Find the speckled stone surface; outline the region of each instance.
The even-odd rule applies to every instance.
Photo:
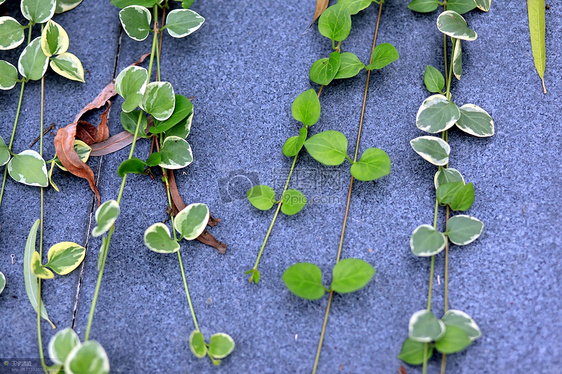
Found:
[[[236,339],[236,350],[218,368],[190,354],[187,339],[193,328],[176,256],[152,253],[143,245],[142,234],[149,225],[165,219],[166,195],[161,182],[137,175],[129,177],[109,253],[91,335],[105,347],[114,373],[310,373],[327,300],[307,301],[296,298],[282,284],[281,273],[294,262],[307,261],[320,265],[329,283],[342,224],[348,181],[346,167],[327,169],[306,155],[299,158],[293,186],[302,190],[312,202],[297,216],[279,218],[261,262],[262,280],[258,286],[249,284],[243,272],[252,266],[273,213],[256,211],[243,197],[249,180],[274,185],[280,190],[291,162],[280,153],[285,139],[296,134],[299,127],[290,114],[291,103],[299,93],[311,87],[307,69],[317,59],[328,55],[331,44],[314,29],[306,31],[314,10],[314,1],[289,0],[282,2],[241,0],[236,2],[196,1],[193,8],[207,19],[201,29],[184,40],[164,36],[162,78],[172,83],[177,93],[194,98],[195,115],[189,141],[193,149],[195,162],[175,177],[185,202],[205,202],[222,222],[210,231],[229,246],[225,256],[199,242],[183,242],[181,252],[199,325],[206,336],[224,331]],[[562,362],[560,227],[562,223],[560,128],[562,84],[558,74],[562,61],[562,4],[552,1],[547,12],[547,95],[543,94],[532,60],[525,2],[494,2],[488,15],[475,10],[464,16],[480,38],[463,46],[464,79],[453,83],[453,98],[458,104],[475,103],[488,111],[495,120],[496,136],[479,140],[456,130],[450,132],[451,164],[476,186],[476,200],[469,212],[486,224],[482,237],[467,247],[450,249],[450,306],[468,312],[479,323],[484,336],[464,353],[448,356],[448,373],[559,373]],[[427,63],[442,69],[442,39],[435,25],[437,14],[417,15],[408,10],[404,1],[388,1],[383,11],[378,41],[395,44],[401,59],[372,76],[361,146],[386,149],[393,162],[392,174],[377,182],[355,184],[342,257],[360,257],[378,269],[373,282],[362,291],[334,298],[319,368],[320,373],[395,373],[401,364],[397,358],[410,315],[426,305],[430,260],[413,257],[408,244],[410,234],[419,224],[432,222],[434,203],[433,175],[436,170],[413,152],[408,141],[423,134],[415,126],[416,111],[427,94],[422,74]],[[120,33],[118,10],[106,1],[85,0],[76,10],[54,17],[70,34],[70,51],[81,59],[86,70],[86,84],[70,82],[49,71],[45,83],[45,125],[65,126],[118,72],[150,49],[150,41],[135,42]],[[45,249],[65,239],[87,245],[88,251],[79,288],[80,271],[43,282],[43,299],[58,330],[71,325],[76,304],[75,329],[83,339],[97,276],[96,263],[101,239],[88,237],[93,201],[86,181],[57,170],[54,177],[62,192],[45,190]],[[36,315],[27,299],[22,273],[23,253],[27,233],[40,213],[39,190],[8,180],[0,214],[0,267],[8,283],[0,298],[0,359],[37,359]],[[322,116],[311,132],[338,130],[355,140],[366,74],[328,86],[321,95]],[[23,151],[39,133],[40,83],[32,82],[26,87],[14,150]],[[353,29],[342,47],[367,61],[378,12],[374,5],[353,19]],[[102,201],[116,198],[120,183],[115,170],[128,153],[126,149],[89,162],[99,179]],[[19,91],[0,92],[1,137],[9,140]],[[443,309],[443,283],[435,281],[433,311],[439,316]],[[111,134],[121,131],[117,98],[109,122]],[[21,49],[0,52],[0,58],[15,63]],[[15,0],[0,8],[22,20]],[[45,157],[54,155],[53,135],[45,136]],[[44,347],[55,332],[45,323],[41,324]],[[135,153],[146,158],[150,145],[142,140]],[[436,276],[443,280],[443,255],[436,260]],[[438,357],[430,361],[430,373],[438,372]],[[407,367],[408,373],[421,373],[420,367]]]

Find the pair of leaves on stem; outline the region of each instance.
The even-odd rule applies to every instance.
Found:
[[[64,368],[64,373],[73,374],[107,374],[110,370],[109,360],[107,354],[102,346],[96,340],[91,340],[81,343],[77,334],[70,328],[66,328],[54,335],[49,342],[48,349],[49,356],[54,365],[51,369],[55,372]]]
[[[478,238],[481,234],[484,226],[483,222],[473,217],[466,215],[456,215],[448,220],[445,233],[442,233],[430,225],[424,224],[416,228],[412,234],[410,240],[410,246],[413,254],[420,257],[428,257],[433,256],[443,251],[448,240],[457,245],[462,246],[470,244]]]
[[[203,358],[208,355],[214,365],[220,365],[222,359],[226,358],[235,348],[235,342],[228,334],[222,333],[217,333],[212,335],[208,343],[207,344],[204,337],[200,330],[194,330],[189,337],[189,345],[192,352],[197,358]]]
[[[413,365],[419,365],[423,363],[424,359],[424,351],[427,350],[427,358],[431,357],[435,349],[444,354],[451,354],[459,352],[469,346],[472,342],[481,337],[481,333],[480,329],[474,320],[467,314],[459,310],[450,309],[444,315],[440,321],[429,310],[422,310],[413,314],[409,322],[409,335],[403,344],[398,358],[407,363]]]
[[[370,70],[381,69],[400,58],[397,51],[393,44],[383,43],[376,46],[373,53],[373,61],[368,65],[363,64],[356,55],[350,52],[341,53],[337,51],[332,52],[329,58],[323,58],[314,62],[310,69],[309,75],[311,80],[316,83],[322,85],[329,85],[335,79],[343,79],[355,77],[362,69]]]
[[[310,263],[298,263],[291,266],[284,272],[282,279],[289,290],[296,295],[304,299],[313,300],[319,299],[324,296],[326,291],[333,291],[342,294],[354,292],[359,290],[365,286],[373,277],[375,273],[375,269],[369,264],[361,259],[350,258],[339,261],[334,267],[332,271],[332,282],[329,288],[325,287],[322,282],[322,271],[317,265]]]
[[[491,6],[491,0],[447,0],[446,7],[447,5],[447,10],[454,11],[460,14],[463,14],[476,8],[477,8],[483,11],[488,12]],[[438,8],[438,6],[442,4],[442,2],[435,0],[412,0],[408,6],[412,10],[416,12],[423,13],[427,13],[432,12]]]
[[[141,41],[146,39],[152,30],[150,25],[152,21],[152,16],[150,12],[145,6],[135,5],[131,5],[123,8],[119,13],[119,17],[124,30],[130,38],[137,41]],[[168,13],[165,26],[161,29],[167,29],[171,37],[178,38],[182,38],[187,36],[199,29],[204,22],[206,20],[195,12],[188,9],[176,9]]]
[[[193,240],[199,237],[204,232],[209,220],[210,214],[207,204],[195,203],[187,206],[177,214],[173,222],[173,229],[181,234],[181,238],[188,240]],[[145,231],[144,238],[145,245],[151,250],[158,253],[175,253],[181,248],[175,237],[175,231],[172,239],[168,227],[162,223],[156,223],[151,226]]]
[[[270,187],[266,185],[256,185],[247,191],[247,197],[250,203],[259,210],[268,210],[272,208],[274,204],[281,204],[281,211],[287,215],[294,215],[301,211],[307,203],[306,197],[299,191],[295,189],[289,189],[284,192],[281,200],[276,200],[275,195],[275,191]]]

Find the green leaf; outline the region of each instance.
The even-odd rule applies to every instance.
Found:
[[[289,215],[293,215],[299,212],[303,209],[307,202],[306,197],[299,191],[295,189],[290,189],[285,191],[283,195],[283,203],[281,206],[281,210],[284,214]]]
[[[427,343],[438,340],[444,336],[446,327],[444,323],[436,318],[433,313],[424,309],[413,314],[409,322],[409,338],[416,342]]]
[[[21,75],[30,80],[40,80],[47,71],[49,59],[43,52],[41,46],[41,38],[38,37],[25,47],[20,56],[18,62],[18,70]]]
[[[27,295],[30,302],[37,314],[39,292],[38,287],[38,278],[33,274],[32,267],[32,257],[35,252],[35,248],[38,228],[39,228],[40,220],[36,220],[31,229],[26,242],[24,254],[24,263],[23,267],[24,281]],[[45,303],[41,300],[41,317],[50,323],[54,330],[54,324],[50,321],[46,310]]]
[[[446,183],[440,185],[436,190],[436,197],[440,204],[445,205],[451,204],[451,203],[457,192],[465,186],[464,182],[460,181],[456,182]]]
[[[488,12],[491,6],[491,1],[493,0],[475,0],[475,1],[477,8],[485,12]]]
[[[74,55],[67,52],[51,58],[50,63],[50,67],[58,74],[68,79],[81,82],[85,82],[84,77],[84,72],[82,64],[80,60]]]
[[[157,120],[163,121],[169,118],[173,114],[175,107],[175,96],[173,86],[168,82],[153,82],[146,85],[146,90],[142,98],[140,105],[141,108],[153,116]]]
[[[399,59],[399,55],[396,49],[392,44],[387,43],[383,43],[376,46],[374,50],[373,55],[372,62],[368,65],[366,67],[367,70],[378,70],[383,68],[393,62]]]
[[[63,365],[70,352],[76,347],[81,345],[80,340],[78,336],[72,328],[65,328],[54,335],[50,340],[48,346],[48,350],[49,356],[52,362],[58,365]]]
[[[351,29],[351,17],[348,8],[340,3],[336,3],[336,4],[327,8],[319,18],[318,27],[320,34],[334,41],[343,41],[348,37]]]
[[[350,14],[351,15],[355,15],[359,13],[361,11],[365,9],[371,4],[373,0],[338,0],[338,4],[345,6],[346,6]]]
[[[119,13],[119,17],[124,30],[131,39],[138,41],[146,40],[151,30],[150,24],[152,19],[151,14],[146,7],[135,5],[124,7]]]
[[[2,166],[9,162],[11,156],[10,152],[3,139],[3,138],[0,137],[0,166]]]
[[[329,58],[323,58],[318,60],[314,62],[310,69],[309,76],[311,81],[321,85],[329,85],[336,76],[340,66],[341,62],[341,54],[337,51],[331,53]]]
[[[42,279],[50,279],[54,278],[54,274],[48,269],[42,265],[41,260],[40,254],[36,251],[34,251],[32,255],[31,264],[31,269],[36,277]]]
[[[244,274],[251,274],[249,282],[255,282],[253,283],[258,284],[261,276],[259,270],[255,269],[252,268],[244,272]]]
[[[356,55],[350,52],[341,53],[341,60],[339,68],[337,73],[334,79],[345,79],[355,77],[361,70],[365,68],[365,66],[359,59]],[[368,1],[370,4],[371,0]]]
[[[65,374],[108,374],[110,370],[109,360],[105,351],[101,345],[96,340],[89,340],[80,345],[75,347],[69,354],[64,364],[64,370]]]
[[[266,185],[256,185],[249,189],[246,194],[249,201],[253,206],[260,210],[270,210],[275,202],[275,191],[270,187]]]
[[[79,5],[83,0],[56,0],[56,8],[55,13],[59,14],[73,9]]]
[[[282,279],[289,290],[296,295],[302,298],[310,300],[315,300],[321,298],[325,292],[324,286],[322,284],[322,273],[319,267],[311,263],[298,263],[287,268],[283,274]]]
[[[461,40],[456,39],[456,40],[454,44],[453,55],[453,73],[458,80],[460,80],[462,75],[462,44]]]
[[[427,13],[432,12],[438,8],[439,4],[438,0],[412,0],[408,6],[408,8],[416,12],[423,13]]]
[[[161,160],[158,166],[171,170],[180,169],[185,167],[192,163],[193,159],[192,151],[190,145],[185,139],[174,136],[167,136],[162,145],[160,151]]]
[[[69,39],[68,35],[64,29],[57,23],[51,20],[49,20],[43,29],[41,37],[41,47],[43,51],[46,56],[50,57],[54,55],[65,53],[68,49],[69,45]]]
[[[226,357],[233,351],[235,347],[235,343],[233,339],[228,335],[224,333],[218,333],[211,336],[209,346],[209,354],[215,359],[222,359]]]
[[[354,292],[359,290],[365,286],[373,277],[375,273],[375,269],[368,263],[360,259],[354,258],[340,260],[333,268],[333,276],[331,285],[331,289],[336,292],[341,294]]]
[[[323,164],[331,166],[342,164],[347,156],[347,138],[341,132],[330,130],[316,134],[305,141],[304,145],[310,155],[316,160]]]
[[[460,328],[452,325],[446,326],[446,330],[445,334],[442,338],[435,342],[435,348],[443,354],[451,354],[459,352],[463,350],[471,344],[471,341],[468,336],[467,333]]]
[[[0,59],[0,90],[9,90],[13,88],[16,84],[18,80],[18,74],[17,69],[13,65],[6,61]]]
[[[456,123],[458,128],[467,133],[479,137],[489,137],[494,135],[494,123],[492,117],[483,109],[473,104],[466,104],[460,107],[461,118]]]
[[[186,122],[188,118],[193,111],[193,106],[191,102],[187,97],[180,95],[175,95],[175,102],[174,111],[172,114],[167,120],[163,121],[154,120],[154,125],[149,131],[153,134],[158,134],[169,130],[176,125],[181,122]]]
[[[20,6],[23,16],[33,24],[44,23],[51,19],[53,17],[56,7],[56,0],[21,0],[21,6]]]
[[[190,133],[194,112],[192,111],[190,115],[189,115],[174,126],[170,129],[166,131],[166,136],[175,136],[179,137],[183,139],[186,139]]]
[[[0,50],[8,50],[13,49],[17,47],[22,44],[25,39],[25,35],[23,26],[19,22],[13,18],[8,16],[2,16],[0,19]]]
[[[440,138],[432,136],[422,136],[410,141],[410,143],[415,152],[419,154],[422,158],[431,163],[438,166],[443,166],[447,164],[449,160],[450,147],[447,142],[446,142]]]
[[[474,191],[474,187],[473,183],[468,183],[457,190],[449,204],[453,211],[465,211],[469,209],[472,205],[474,201],[475,196]]]
[[[171,238],[169,229],[165,224],[161,223],[156,223],[151,226],[145,231],[144,236],[144,242],[147,247],[151,250],[158,253],[173,253],[177,252],[181,248],[178,242]]]
[[[421,365],[424,360],[424,347],[426,343],[417,342],[407,337],[402,346],[400,353],[397,358],[410,365]],[[433,345],[429,345],[427,355],[427,359],[431,358],[434,350]]]
[[[73,242],[60,242],[51,247],[48,252],[48,263],[45,265],[51,269],[56,273],[60,275],[64,275],[68,274],[77,268],[81,264],[85,257],[86,252],[85,248]]]
[[[455,326],[463,330],[468,336],[471,342],[474,341],[482,336],[482,332],[476,323],[469,315],[464,312],[460,310],[454,309],[449,309],[443,316],[441,319],[449,329],[449,326]]]
[[[454,126],[461,116],[460,111],[456,104],[450,101],[443,94],[435,94],[424,100],[417,113],[416,121],[416,125],[420,130],[431,133],[438,133],[447,130],[453,126]]]
[[[457,245],[466,245],[471,243],[477,239],[481,235],[484,225],[479,219],[465,215],[456,215],[448,220],[446,228],[446,234],[451,242]]]
[[[307,127],[302,127],[299,131],[299,136],[295,136],[288,138],[283,147],[283,154],[288,157],[292,157],[298,154],[302,148],[306,140],[308,133]]]
[[[111,4],[119,8],[124,8],[128,6],[135,5],[142,6],[148,8],[150,8],[157,4],[161,3],[163,1],[161,0],[111,0]]]
[[[425,70],[424,77],[424,83],[428,91],[435,93],[441,93],[445,85],[445,81],[444,77],[440,71],[432,66],[427,65]]]
[[[458,310],[450,309],[444,315],[441,320],[444,322],[447,327],[451,326],[455,326],[463,330],[468,336],[471,342],[481,337],[482,334],[480,329],[476,323],[469,315],[462,311]]]
[[[367,148],[362,155],[359,161],[355,162],[351,167],[350,171],[354,178],[363,181],[370,181],[378,179],[389,174],[391,167],[391,160],[386,152],[377,148]]]
[[[5,276],[1,271],[0,273],[0,294],[2,293],[4,289],[6,284],[6,280]]]
[[[146,165],[150,167],[158,166],[161,162],[161,154],[158,152],[154,152],[148,157],[146,161]]]
[[[20,183],[32,186],[47,187],[49,182],[47,173],[46,164],[42,157],[36,152],[32,150],[26,150],[14,156],[9,162],[7,167],[10,175],[13,179]]]
[[[130,112],[137,108],[142,100],[146,90],[148,79],[148,74],[147,70],[141,67],[131,66],[122,71],[117,77],[115,83],[115,88],[117,93],[125,99],[122,105],[122,110],[125,112]]]
[[[143,112],[139,110],[134,110],[130,112],[121,111],[120,117],[120,121],[124,130],[125,130],[134,135],[135,133],[137,124],[140,116],[141,116],[141,119],[139,133],[138,135],[143,138],[150,138],[150,135],[147,135],[145,131],[147,126],[147,119]]]
[[[203,23],[204,23],[205,19],[197,13],[191,10],[187,9],[177,9],[172,11],[167,15],[165,28],[166,27],[171,37],[178,38],[182,38],[187,36],[199,29]]]
[[[181,234],[184,239],[189,240],[194,240],[202,234],[206,227],[209,220],[209,216],[210,214],[207,205],[200,203],[195,203],[187,206],[177,214],[174,224],[175,229]]]
[[[120,164],[117,170],[117,174],[122,178],[127,174],[131,173],[136,174],[145,174],[145,170],[147,163],[135,157],[131,157],[131,158],[124,161]]]
[[[441,252],[445,247],[446,243],[446,239],[443,233],[439,232],[430,225],[425,224],[417,227],[411,236],[410,243],[411,250],[414,255],[421,257],[428,257],[433,256]]]
[[[317,123],[320,117],[321,111],[321,107],[319,99],[317,94],[314,89],[310,89],[298,95],[293,102],[291,108],[293,117],[298,121],[302,123],[307,126],[311,126]]]
[[[457,13],[453,11],[447,10],[439,15],[437,22],[437,26],[440,31],[445,34],[453,38],[470,41],[477,39],[477,33],[473,30],[467,27],[467,23],[463,17]]]
[[[476,8],[476,5],[475,0],[447,0],[446,7],[447,5],[447,10],[453,11],[458,13],[459,14],[463,14],[468,12]]]
[[[100,236],[107,232],[113,225],[118,217],[120,213],[120,207],[117,201],[113,200],[108,200],[102,204],[98,207],[95,214],[95,218],[97,225],[92,231],[92,235],[96,237]]]
[[[192,5],[193,5],[194,1],[195,0],[182,0],[182,8],[187,9]]]
[[[189,345],[192,352],[197,358],[204,358],[207,353],[207,346],[203,334],[199,330],[195,330],[190,334],[189,341]]]
[[[446,183],[459,182],[464,182],[464,178],[459,171],[453,168],[439,168],[434,177],[434,183],[436,190],[442,185]]]
[[[74,143],[74,149],[78,155],[81,160],[85,163],[88,161],[90,154],[92,150],[90,146],[84,142],[80,140],[75,140]],[[67,171],[67,170],[62,164],[57,156],[55,156],[54,160],[56,165],[63,171]]]

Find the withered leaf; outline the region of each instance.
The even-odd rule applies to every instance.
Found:
[[[313,19],[309,27],[311,27],[321,15],[327,8],[329,3],[329,0],[316,0],[316,7]]]
[[[126,131],[121,132],[112,136],[105,141],[95,144],[91,146],[92,149],[91,156],[101,156],[113,153],[126,147],[131,144],[134,136],[130,133]]]
[[[205,230],[197,239],[197,240],[218,250],[221,254],[225,254],[226,252],[226,248],[227,248],[226,244],[219,241],[212,235],[207,231]]]

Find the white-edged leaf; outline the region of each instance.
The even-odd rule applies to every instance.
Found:
[[[475,341],[482,336],[481,330],[474,320],[470,316],[464,312],[459,310],[449,309],[443,316],[441,320],[445,323],[446,326],[452,325],[461,328],[468,336],[471,341]]]
[[[120,72],[115,81],[115,88],[117,93],[125,99],[122,105],[122,110],[127,113],[132,111],[138,107],[144,95],[147,85],[149,77],[148,76],[148,71],[144,68],[136,66],[130,66]]]
[[[187,36],[199,29],[205,20],[204,18],[197,13],[189,9],[175,9],[170,12],[166,18],[166,22],[165,26],[172,37],[177,38],[182,38]]]
[[[204,358],[207,353],[207,346],[203,334],[199,330],[195,330],[190,334],[189,341],[189,345],[192,352],[197,358]]]
[[[68,355],[64,365],[64,370],[65,374],[108,374],[110,370],[109,360],[103,347],[96,340],[89,340],[80,345],[75,347]]]
[[[439,232],[430,225],[425,224],[417,227],[412,234],[410,240],[410,246],[413,254],[420,257],[428,257],[433,256],[441,252],[445,247],[446,243],[446,239],[443,233]]]
[[[168,82],[152,82],[147,85],[145,92],[140,103],[140,107],[159,121],[163,121],[169,118],[173,114],[175,107],[175,96],[173,86]]]
[[[59,365],[63,365],[67,357],[72,350],[77,346],[81,345],[80,340],[78,336],[72,328],[65,328],[54,335],[50,340],[48,345],[48,349],[49,357],[53,363]]]
[[[475,1],[477,8],[485,12],[488,12],[490,9],[492,0],[475,0]]]
[[[56,5],[56,0],[21,0],[20,8],[22,13],[25,18],[35,24],[40,23],[44,23],[51,19],[55,13]]]
[[[144,242],[147,247],[151,250],[158,253],[173,253],[177,252],[180,248],[180,244],[170,237],[170,232],[168,228],[165,224],[161,223],[157,223],[152,225],[145,231],[144,236]]]
[[[410,141],[410,143],[415,152],[427,161],[438,166],[443,166],[447,164],[449,159],[450,148],[449,144],[440,138],[432,136],[422,136]]]
[[[209,353],[213,358],[218,359],[222,359],[226,357],[233,351],[235,347],[235,343],[233,339],[227,334],[223,333],[218,333],[211,336],[209,344]]]
[[[20,56],[18,62],[18,69],[20,74],[30,80],[38,80],[43,77],[48,67],[49,58],[44,53],[41,47],[41,37],[38,37],[25,47]]]
[[[95,214],[95,218],[97,225],[92,231],[92,235],[96,237],[101,236],[111,228],[120,214],[120,207],[117,201],[113,200],[108,200],[102,204],[98,207]]]
[[[69,39],[68,35],[62,26],[55,22],[51,20],[49,20],[43,29],[41,37],[41,47],[43,51],[46,56],[50,57],[54,55],[65,53],[68,49],[69,45]]]
[[[8,50],[13,49],[17,47],[22,44],[25,39],[25,35],[23,26],[19,22],[13,18],[8,16],[2,16],[0,19],[0,50]]]
[[[429,343],[437,340],[445,334],[446,328],[445,324],[439,320],[429,311],[424,309],[413,314],[409,321],[409,338],[415,341],[425,343]]]
[[[464,178],[460,172],[456,169],[452,168],[440,168],[436,173],[434,177],[434,181],[435,189],[438,189],[442,185],[446,183],[462,182],[465,183]]]
[[[437,20],[437,26],[440,31],[445,34],[453,38],[470,41],[477,39],[477,33],[473,30],[467,27],[467,24],[464,18],[459,14],[453,11],[448,10],[440,14]]]
[[[49,183],[45,160],[35,151],[31,150],[25,150],[12,158],[8,164],[8,172],[13,179],[20,183],[32,186],[43,187],[47,187]]]
[[[438,133],[447,130],[453,126],[460,117],[460,111],[456,104],[448,100],[444,95],[436,94],[424,100],[417,113],[416,121],[416,125],[420,130],[432,133]]]
[[[193,240],[202,234],[206,227],[210,216],[209,210],[206,204],[199,203],[195,203],[187,206],[178,213],[174,221],[174,227],[182,236],[185,240]]]
[[[131,39],[138,41],[146,40],[151,30],[150,25],[152,18],[152,16],[148,9],[142,6],[134,5],[123,8],[119,13],[119,17],[124,30]]]
[[[460,107],[461,116],[456,124],[458,128],[467,133],[477,137],[489,137],[494,135],[494,122],[491,116],[483,109],[473,104],[466,104]]]
[[[191,148],[189,144],[185,139],[175,136],[168,136],[164,141],[160,150],[161,160],[158,165],[166,169],[174,170],[184,168],[193,162],[193,156]]]
[[[466,245],[471,243],[477,239],[481,235],[484,226],[483,222],[473,217],[466,215],[456,215],[448,220],[446,230],[446,234],[451,242],[457,245]]]
[[[73,9],[79,5],[84,0],[56,0],[56,8],[55,13],[59,14]]]
[[[18,74],[17,70],[15,66],[4,60],[0,60],[0,90],[9,90],[13,88],[16,84],[18,79]]]
[[[84,72],[82,64],[80,60],[74,55],[70,53],[66,52],[51,58],[50,63],[51,68],[58,74],[68,79],[81,82],[84,82]]]
[[[4,289],[6,284],[6,280],[5,276],[1,271],[0,273],[0,294],[2,293]]]

